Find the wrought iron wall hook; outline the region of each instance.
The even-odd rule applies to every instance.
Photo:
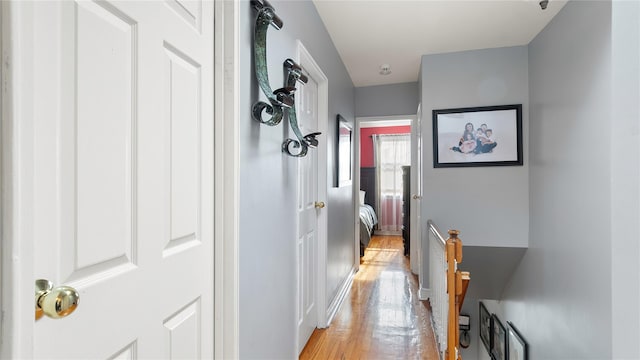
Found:
[[[266,56],[266,46],[267,30],[270,25],[278,30],[282,28],[283,24],[282,20],[275,14],[275,10],[271,4],[265,0],[252,0],[251,4],[258,12],[255,25],[254,42],[255,66],[255,72],[260,88],[269,101],[269,103],[259,101],[254,104],[252,111],[252,115],[255,120],[268,125],[273,126],[277,125],[282,121],[283,115],[283,108],[290,108],[293,104],[293,92],[295,88],[286,87],[273,91],[269,83]],[[270,115],[269,119],[263,121],[263,111]]]
[[[314,132],[303,136],[298,125],[295,104],[295,94],[291,94],[294,100],[293,106],[287,111],[290,125],[293,131],[296,136],[297,140],[291,139],[287,139],[282,143],[282,148],[288,155],[296,157],[304,157],[308,152],[309,147],[313,148],[317,147],[318,143],[317,136],[321,134],[320,132]],[[286,59],[283,65],[288,74],[286,84],[287,87],[294,87],[296,82],[307,83],[308,77],[302,73],[302,68],[291,59]],[[300,149],[296,152],[292,152],[293,149]]]
[[[296,82],[307,83],[308,77],[304,75],[300,66],[290,59],[285,60],[283,65],[287,76],[284,87],[273,91],[270,85],[268,75],[266,52],[267,29],[271,26],[278,30],[282,28],[284,22],[275,14],[275,10],[267,0],[251,0],[251,4],[258,12],[255,25],[254,42],[255,70],[257,80],[262,91],[267,98],[269,102],[259,101],[254,104],[252,110],[252,117],[259,122],[271,126],[276,126],[283,120],[285,110],[288,115],[290,124],[297,139],[286,139],[282,146],[282,150],[291,156],[302,157],[306,155],[309,147],[315,148],[319,144],[316,138],[320,133],[316,132],[305,135],[300,131],[295,110],[295,100]],[[268,115],[269,119],[263,119],[263,113]]]

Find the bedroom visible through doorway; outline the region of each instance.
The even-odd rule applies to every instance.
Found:
[[[411,127],[412,119],[406,118],[389,119],[368,121],[360,121],[359,134],[360,154],[359,158],[360,192],[360,245],[362,254],[374,232],[379,235],[403,235],[405,216],[403,208],[407,182],[403,174],[409,169],[411,162]],[[411,244],[407,243],[404,250],[407,255]]]
[[[415,115],[405,115],[370,117],[361,117],[356,119],[356,147],[358,154],[355,158],[355,168],[354,184],[356,195],[360,193],[360,206],[356,205],[356,241],[362,255],[374,231],[376,235],[393,234],[401,235],[404,241],[404,254],[409,257],[412,271],[415,275],[421,273],[420,260],[421,251],[422,163],[421,109],[419,105]],[[373,213],[375,225],[369,227],[367,223],[368,213]],[[376,148],[379,156],[375,156]],[[374,139],[381,140],[374,143]]]

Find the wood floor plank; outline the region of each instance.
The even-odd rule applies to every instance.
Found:
[[[403,254],[402,238],[398,236],[374,236],[365,252],[359,271],[355,276],[349,296],[342,305],[331,326],[326,329],[316,329],[300,355],[300,359],[326,359],[349,360],[356,359],[371,360],[400,359],[439,359],[434,336],[430,322],[431,314],[428,303],[417,299],[418,284],[416,276],[411,273],[408,260]]]

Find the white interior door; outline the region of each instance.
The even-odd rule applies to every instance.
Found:
[[[317,296],[318,262],[318,220],[320,212],[326,210],[316,206],[316,203],[323,203],[318,197],[318,149],[310,149],[306,156],[298,159],[298,235],[297,239],[298,299],[297,323],[298,327],[298,354],[302,351],[308,340],[318,324]],[[298,120],[303,134],[316,131],[318,127],[318,82],[310,76],[308,82],[303,85],[299,85],[296,95]]]
[[[78,1],[11,3],[15,61],[14,114],[18,120],[15,180],[21,182],[16,197],[17,230],[24,260],[19,264],[22,283],[18,301],[21,305],[19,319],[13,353],[16,357],[97,359],[174,358],[192,359],[213,358],[213,3],[209,1]],[[78,290],[80,297],[78,309],[66,318],[33,320],[33,281],[38,278],[50,279],[55,285],[70,285]]]
[[[422,168],[423,164],[422,155],[421,109],[419,108],[416,118],[412,121],[411,134],[412,138],[411,143],[412,154],[411,155],[411,190],[410,222],[410,264],[412,272],[420,275],[420,268],[422,263],[421,258],[422,253],[421,248],[422,243],[421,239],[422,235],[421,205],[422,199]]]

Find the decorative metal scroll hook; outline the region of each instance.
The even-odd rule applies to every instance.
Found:
[[[268,1],[264,0],[251,0],[251,6],[259,12],[264,11],[267,19],[270,23],[276,30],[280,30],[283,26],[283,22],[275,13],[275,9]]]
[[[276,15],[273,6],[265,0],[252,0],[251,5],[258,11],[254,31],[255,72],[260,88],[270,102],[259,101],[255,103],[252,109],[252,117],[257,121],[272,126],[278,125],[282,121],[283,115],[283,107],[288,108],[292,106],[292,93],[296,89],[284,88],[273,91],[269,83],[266,56],[266,46],[267,30],[270,25],[278,30],[282,28],[283,24],[282,20]],[[263,112],[270,116],[267,120],[263,119]]]
[[[284,22],[275,14],[275,10],[267,0],[251,0],[251,5],[258,11],[254,31],[254,57],[256,78],[262,91],[269,101],[259,101],[254,104],[252,110],[252,117],[259,122],[271,126],[276,126],[283,120],[285,110],[287,112],[290,124],[295,135],[296,139],[286,139],[282,146],[283,151],[292,156],[301,157],[306,155],[309,147],[317,147],[318,143],[317,137],[320,133],[316,132],[305,135],[301,133],[297,120],[295,106],[295,100],[296,82],[307,83],[308,79],[300,66],[290,59],[285,60],[283,65],[287,75],[284,87],[274,90],[270,86],[268,75],[266,52],[266,42],[268,26],[272,26],[279,31],[282,27]]]
[[[318,144],[317,136],[321,134],[320,132],[315,132],[305,135],[303,135],[299,128],[294,101],[294,105],[288,110],[288,116],[290,125],[297,139],[286,139],[283,143],[282,148],[284,152],[291,156],[298,157],[306,156],[308,152],[308,148],[315,148]],[[308,77],[302,73],[302,68],[291,59],[286,59],[283,65],[288,74],[286,85],[288,87],[293,87],[297,82],[306,83],[308,82]],[[297,152],[291,151],[295,149],[300,149]]]

